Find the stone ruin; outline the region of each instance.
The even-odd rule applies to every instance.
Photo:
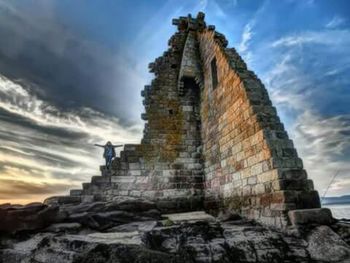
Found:
[[[102,176],[94,176],[90,183],[83,183],[83,190],[70,190],[70,196],[54,197],[57,202],[66,200],[93,201],[111,201],[121,196],[138,197],[155,201],[160,210],[166,212],[176,212],[204,210],[214,214],[223,211],[233,211],[249,219],[253,219],[267,225],[283,228],[306,210],[321,214],[320,203],[318,192],[314,190],[312,181],[307,178],[307,174],[290,138],[284,128],[262,82],[246,65],[234,48],[227,48],[228,42],[212,25],[206,25],[203,13],[199,13],[195,19],[190,15],[173,20],[173,25],[177,26],[177,32],[170,38],[168,51],[149,65],[150,72],[154,73],[155,77],[150,85],[146,85],[141,94],[144,98],[145,113],[141,115],[145,123],[143,139],[140,144],[126,145],[118,158],[115,158],[111,169],[101,166]]]

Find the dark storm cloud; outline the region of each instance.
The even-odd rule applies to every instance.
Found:
[[[47,101],[41,99],[24,83],[20,85],[0,75],[0,179],[5,180],[17,180],[27,182],[28,188],[34,190],[43,185],[68,184],[71,188],[80,186],[82,181],[90,181],[90,177],[99,173],[98,168],[101,161],[101,149],[93,146],[94,143],[103,143],[107,140],[126,143],[131,142],[140,131],[140,126],[123,127],[120,123],[119,119],[86,107],[75,109],[69,108],[61,110]],[[39,198],[39,194],[29,197],[22,191],[21,184],[14,183],[11,187],[18,194],[11,199],[20,201]],[[60,188],[52,189],[52,193],[63,194]],[[33,181],[33,188],[28,187]],[[1,185],[0,192],[4,192]],[[3,194],[1,199],[6,199]]]
[[[129,123],[139,119],[138,111],[130,111],[126,104],[126,100],[133,101],[135,105],[140,98],[134,96],[136,89],[141,89],[143,84],[134,72],[134,62],[125,56],[126,52],[117,47],[109,49],[96,41],[79,36],[79,32],[75,32],[74,29],[63,24],[64,17],[57,17],[50,4],[38,4],[33,8],[20,8],[8,1],[0,1],[0,72],[13,80],[20,79],[32,84],[29,88],[43,99],[62,109],[77,109],[82,106],[94,108],[99,111],[117,116],[121,121]],[[122,100],[118,94],[124,94]]]

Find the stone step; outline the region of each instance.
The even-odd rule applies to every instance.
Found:
[[[91,179],[91,184],[97,185],[95,184],[101,184],[110,183],[110,177],[102,176],[93,176]]]
[[[124,147],[124,151],[135,151],[137,146],[139,145],[137,144],[125,144]]]
[[[88,195],[84,193],[84,194],[81,195],[81,202],[86,203],[88,203],[96,201],[96,199],[94,195]]]
[[[90,188],[91,183],[82,183],[83,190],[89,190]]]
[[[81,196],[81,195],[83,191],[82,189],[71,189],[70,192],[70,196]]]
[[[136,177],[134,176],[112,176],[111,178],[111,182],[116,183],[134,183],[136,179]]]

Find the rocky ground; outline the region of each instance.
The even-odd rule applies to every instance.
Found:
[[[155,203],[143,199],[122,198],[112,202],[72,203],[68,201],[58,205],[53,202],[49,205],[35,203],[24,206],[6,204],[0,206],[0,262],[10,263],[15,262],[56,262],[104,262],[204,262],[350,262],[350,226],[347,222],[336,221],[329,225],[312,225],[292,227],[284,232],[262,226],[251,221],[244,220],[235,215],[223,215],[215,218],[201,211],[179,214],[163,215],[158,211]]]

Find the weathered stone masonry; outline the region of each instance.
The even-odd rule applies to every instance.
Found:
[[[91,183],[83,183],[83,190],[71,190],[71,197],[86,201],[94,199],[110,200],[123,195],[147,198],[157,201],[159,208],[168,211],[196,210],[203,207],[209,211],[234,210],[249,218],[255,219],[269,225],[284,226],[288,224],[287,211],[296,209],[315,208],[320,207],[318,192],[314,191],[312,181],[308,180],[302,162],[277,115],[276,110],[272,105],[265,87],[252,71],[248,70],[245,63],[233,48],[227,48],[227,41],[224,36],[216,31],[214,26],[206,26],[203,13],[199,13],[195,19],[190,16],[172,20],[179,30],[169,39],[169,49],[153,63],[148,66],[155,75],[154,81],[141,92],[144,99],[145,113],[141,116],[146,122],[142,142],[138,145],[126,145],[119,158],[115,158],[112,171],[101,167],[103,176],[93,177]]]

